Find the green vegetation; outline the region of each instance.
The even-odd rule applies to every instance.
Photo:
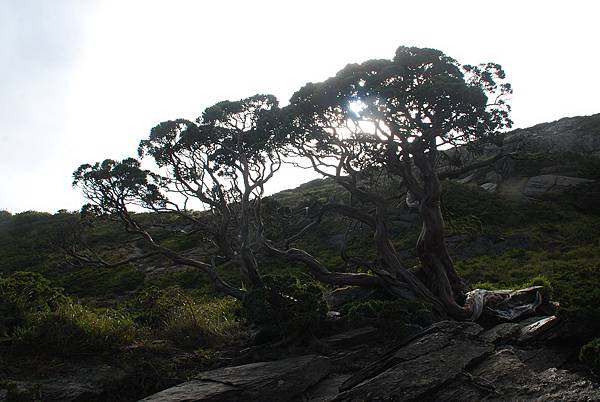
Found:
[[[325,318],[326,306],[323,297],[323,288],[308,276],[298,277],[289,274],[279,275],[266,275],[264,279],[265,288],[253,290],[245,299],[243,305],[246,318],[251,322],[284,338],[300,338],[316,334]]]
[[[76,303],[70,302],[60,306],[54,311],[34,314],[29,317],[23,326],[16,329],[14,335],[17,341],[17,346],[22,346],[39,353],[47,353],[68,356],[108,352],[130,344],[136,339],[137,331],[130,317],[126,314],[118,311],[107,309],[96,311]]]
[[[596,369],[600,369],[600,338],[596,338],[583,346],[580,353],[580,360],[585,363],[588,364]]]
[[[147,369],[161,364],[153,359],[168,359],[170,346],[193,352],[193,362],[186,363],[185,370],[192,370],[189,365],[209,365],[219,362],[219,349],[246,338],[249,326],[258,325],[278,338],[305,337],[327,333],[323,293],[333,288],[313,282],[299,263],[285,263],[267,255],[257,255],[267,288],[251,291],[243,304],[228,297],[218,297],[203,273],[195,268],[171,269],[168,260],[157,258],[150,263],[162,268],[147,274],[144,262],[112,268],[69,265],[64,255],[52,247],[52,237],[79,219],[79,215],[63,212],[52,215],[28,212],[21,214],[0,213],[0,255],[8,257],[0,260],[0,334],[11,341],[12,349],[62,358],[82,356],[126,356],[128,348],[135,347],[152,357]],[[561,198],[522,203],[482,191],[479,187],[446,181],[443,187],[443,203],[449,237],[460,239],[449,246],[458,270],[470,287],[494,289],[542,285],[561,306],[559,313],[575,326],[587,329],[578,339],[589,341],[600,333],[600,293],[595,280],[600,272],[600,216],[592,209],[582,209],[571,202],[581,189],[574,189]],[[353,301],[340,308],[342,323],[348,327],[373,325],[400,337],[409,324],[428,325],[433,319],[427,306],[383,299]],[[340,256],[338,235],[347,228],[347,220],[325,216],[322,225],[298,242],[332,270],[344,269],[344,261]],[[392,220],[389,225],[394,244],[402,253],[405,266],[418,264],[413,249],[421,224]],[[297,191],[289,191],[273,197],[290,206],[306,205],[332,189],[327,181],[315,181]],[[109,250],[122,240],[119,227],[105,222],[94,225],[88,232],[88,243],[100,249],[107,259]],[[373,257],[372,235],[367,229],[350,233],[349,251],[354,255]],[[581,360],[598,368],[599,342],[596,338],[581,349]],[[157,231],[157,235],[174,249],[183,250],[191,246],[189,237],[173,236]],[[222,271],[223,277],[236,284],[240,280],[237,273]],[[127,248],[117,248],[115,257],[126,255]],[[141,219],[152,219],[151,215],[141,215]]]
[[[24,324],[29,314],[40,313],[46,313],[54,310],[64,303],[67,299],[64,295],[61,289],[52,286],[50,282],[39,273],[19,271],[5,278],[0,277],[0,335],[5,335],[9,334],[16,328]]]
[[[395,332],[399,336],[397,332],[402,330],[407,324],[415,324],[425,326],[432,324],[435,320],[431,312],[431,307],[417,302],[410,302],[398,300],[368,300],[350,303],[344,307],[349,324],[355,326],[359,326],[367,324]]]

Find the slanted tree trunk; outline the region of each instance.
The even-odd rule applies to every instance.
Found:
[[[431,149],[431,155],[423,155],[415,156],[414,160],[422,175],[423,181],[423,189],[419,205],[419,210],[422,220],[422,228],[416,246],[417,254],[421,263],[426,285],[431,291],[446,307],[448,313],[458,319],[465,319],[471,316],[473,306],[469,305],[462,307],[458,304],[464,297],[464,284],[455,270],[453,262],[448,253],[444,237],[444,221],[441,210],[441,185],[432,163],[435,159],[435,150]]]

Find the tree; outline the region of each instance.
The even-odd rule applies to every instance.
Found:
[[[511,125],[506,97],[511,93],[511,86],[504,82],[505,75],[500,65],[491,62],[477,66],[463,65],[438,50],[400,47],[392,60],[374,60],[347,66],[333,77],[321,83],[309,83],[293,95],[290,106],[284,111],[291,142],[297,154],[308,159],[312,168],[326,177],[332,178],[350,193],[350,201],[345,205],[329,205],[324,208],[362,221],[373,229],[378,259],[374,273],[394,295],[429,300],[440,309],[459,319],[472,318],[481,307],[481,301],[469,300],[463,306],[464,286],[455,270],[444,241],[444,224],[440,206],[441,193],[439,167],[445,154],[439,149],[451,146],[468,146],[494,138],[499,131]],[[418,207],[422,220],[422,229],[416,247],[422,265],[421,276],[417,277],[403,266],[390,240],[387,226],[391,202],[377,189],[386,183],[393,186],[397,197],[405,193]],[[282,250],[271,245],[271,251],[311,264],[308,257],[295,249]]]
[[[263,286],[257,267],[255,252],[258,246],[251,226],[255,212],[255,205],[264,193],[264,186],[281,167],[281,156],[278,144],[279,136],[270,125],[269,115],[278,111],[277,99],[270,95],[257,95],[236,102],[224,101],[206,109],[196,122],[181,119],[163,122],[152,129],[148,139],[141,141],[138,151],[140,157],[151,156],[159,169],[156,173],[143,169],[138,159],[130,158],[121,161],[107,160],[93,165],[83,164],[74,173],[74,185],[79,186],[90,203],[83,208],[84,213],[121,222],[127,232],[144,241],[146,252],[118,261],[107,261],[91,250],[68,250],[72,256],[84,262],[112,266],[161,255],[178,264],[194,267],[204,271],[218,290],[239,299],[244,297],[246,290]],[[200,236],[201,251],[190,256],[162,245],[152,234],[152,228],[159,225],[162,229],[170,229],[186,236]],[[243,287],[228,284],[219,274],[219,270],[229,266],[237,266],[243,279]],[[155,218],[176,216],[180,221],[168,224],[152,219],[142,219],[130,210],[133,205],[154,213]]]

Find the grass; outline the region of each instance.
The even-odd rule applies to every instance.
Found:
[[[100,311],[96,311],[82,305],[70,302],[60,306],[54,311],[31,314],[23,326],[16,329],[13,336],[17,345],[42,353],[65,356],[74,356],[109,352],[130,344],[137,338],[138,331],[130,317],[123,312],[107,309]]]

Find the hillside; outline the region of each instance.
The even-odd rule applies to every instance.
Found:
[[[427,306],[394,302],[381,295],[355,288],[337,289],[312,282],[300,265],[283,263],[268,255],[258,255],[261,272],[275,275],[268,280],[305,304],[275,311],[218,296],[200,271],[175,265],[163,258],[110,269],[75,264],[55,247],[69,234],[79,230],[79,213],[0,212],[0,311],[4,317],[0,322],[0,400],[136,400],[203,374],[180,388],[149,400],[177,400],[172,392],[205,393],[205,400],[234,400],[242,395],[269,401],[268,384],[292,378],[277,394],[293,400],[361,400],[388,387],[405,387],[407,398],[450,400],[461,394],[476,399],[534,398],[544,394],[536,384],[542,384],[556,400],[594,400],[595,372],[600,366],[600,290],[597,284],[600,265],[600,115],[567,118],[509,132],[500,146],[486,147],[474,158],[460,150],[446,150],[447,155],[481,162],[501,153],[511,155],[444,182],[443,209],[447,227],[446,240],[457,269],[470,288],[499,289],[543,285],[543,292],[561,306],[540,316],[558,316],[558,321],[527,320],[500,328],[484,322],[478,324],[436,323]],[[335,271],[346,267],[339,251],[348,222],[328,217],[300,243]],[[404,264],[417,270],[418,261],[414,247],[420,228],[419,215],[399,199],[389,225]],[[316,180],[271,196],[280,208],[303,210],[316,201],[344,195],[331,180]],[[127,243],[119,225],[105,222],[86,229],[86,242],[102,253],[123,256],[138,252],[138,243]],[[155,235],[172,248],[192,254],[201,252],[200,238],[169,235],[157,228]],[[352,253],[370,253],[369,240],[358,227],[351,235]],[[422,390],[402,382],[403,373],[412,372],[425,384]],[[457,367],[436,366],[431,359],[443,361],[448,354],[462,359]],[[257,324],[266,315],[280,320],[267,331],[257,331]],[[309,340],[285,339],[296,333],[309,332]],[[230,282],[240,282],[237,272],[222,272]],[[272,367],[258,362],[275,360],[294,356]],[[419,342],[430,346],[430,354],[414,345]],[[433,380],[431,371],[440,370],[439,379]],[[152,214],[142,214],[139,218],[153,220]],[[237,366],[224,373],[222,366]],[[274,371],[286,374],[273,379]]]

